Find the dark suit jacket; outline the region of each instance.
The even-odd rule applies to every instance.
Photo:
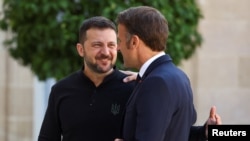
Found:
[[[193,96],[189,80],[185,73],[179,69],[173,64],[171,59],[169,55],[165,55],[158,58],[150,64],[143,76],[141,80],[137,85],[132,94],[127,104],[126,111],[124,119],[123,132],[124,141],[187,141],[189,137],[190,127],[195,123],[196,119],[196,112],[193,103]]]

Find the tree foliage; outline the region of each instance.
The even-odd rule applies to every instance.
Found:
[[[166,52],[171,55],[175,64],[179,65],[181,60],[190,58],[189,57],[194,53],[196,48],[201,44],[202,38],[197,29],[199,20],[202,16],[197,4],[194,0],[112,0],[104,1],[106,0],[62,0],[58,1],[48,0],[4,0],[3,6],[2,17],[0,20],[0,29],[11,32],[12,34],[11,38],[5,39],[5,45],[8,49],[10,54],[23,65],[30,67],[33,72],[37,75],[40,80],[44,80],[50,78],[60,79],[70,73],[79,69],[82,63],[82,59],[78,55],[75,48],[76,44],[78,41],[78,30],[80,25],[84,19],[94,16],[101,15],[115,21],[117,13],[131,6],[146,5],[155,7],[165,15],[169,23],[170,33]],[[122,58],[119,53],[117,63],[118,68],[122,69]]]

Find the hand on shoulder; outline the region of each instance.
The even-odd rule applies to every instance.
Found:
[[[129,75],[123,79],[124,84],[125,83],[136,80],[138,73],[139,72],[130,71],[118,70],[121,72],[127,75]]]

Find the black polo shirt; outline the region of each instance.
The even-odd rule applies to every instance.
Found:
[[[115,69],[111,74],[106,77],[101,85],[97,87],[94,84],[90,79],[83,74],[82,69],[76,72],[58,82],[53,86],[50,94],[48,106],[44,120],[42,126],[39,137],[39,141],[60,141],[62,134],[63,138],[63,141],[113,141],[115,138],[120,137],[120,134],[122,118],[125,105],[134,87],[134,82],[124,83],[122,80],[126,75]]]

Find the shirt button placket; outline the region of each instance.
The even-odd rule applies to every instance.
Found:
[[[93,91],[92,97],[91,95],[91,100],[89,106],[92,107],[95,102],[95,96],[97,92],[96,89]]]

